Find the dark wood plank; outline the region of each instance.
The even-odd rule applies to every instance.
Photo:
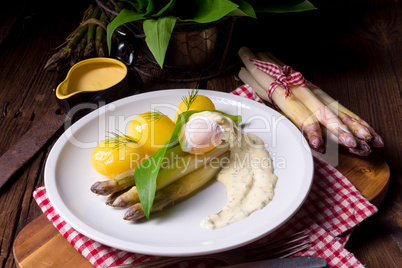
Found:
[[[206,89],[211,90],[226,92],[230,92],[234,90],[242,84],[236,77],[236,74],[232,74],[234,75],[230,75],[223,77],[221,77],[217,79],[213,79],[209,80],[206,86]]]
[[[0,123],[2,131],[0,137],[0,154],[2,154],[24,134],[43,115],[48,111],[50,102],[53,97],[52,90],[60,74],[44,71],[43,64],[51,54],[54,48],[63,42],[68,34],[74,29],[81,20],[82,12],[89,3],[85,1],[74,1],[60,12],[54,7],[54,3],[50,1],[31,2],[27,1],[7,1],[1,10],[0,61],[0,107],[1,111],[0,118]],[[8,183],[0,192],[0,204],[3,209],[0,213],[1,218],[0,222],[1,244],[0,267],[15,267],[11,246],[16,235],[27,223],[42,213],[32,198],[32,193],[35,187],[43,184],[41,173],[46,154],[46,149],[40,153],[26,165],[25,169],[15,175],[12,182]]]

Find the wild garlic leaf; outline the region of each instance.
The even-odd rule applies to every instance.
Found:
[[[177,18],[173,16],[168,16],[166,17],[161,17],[156,20],[152,19],[148,19],[144,21],[143,25],[143,29],[146,36],[145,41],[148,47],[162,69],[167,49],[173,29],[175,25]]]
[[[214,112],[218,112],[220,113],[226,117],[230,118],[234,122],[236,126],[239,126],[240,122],[241,124],[242,119],[241,115],[232,115],[222,112],[223,111],[214,110]]]
[[[146,13],[143,15],[148,16],[149,16],[155,13],[155,1],[153,0],[149,0],[147,1],[148,3],[146,10]]]
[[[256,18],[256,15],[253,7],[247,1],[243,0],[233,0],[231,1],[239,5],[239,7],[233,11],[228,14],[228,15],[233,16],[248,16],[254,18]]]
[[[200,23],[207,23],[219,20],[231,12],[238,8],[238,5],[228,0],[193,0],[194,4],[193,13],[191,17],[187,17],[189,21],[194,21]]]
[[[145,216],[149,218],[155,196],[157,180],[157,178],[162,161],[166,153],[167,149],[174,147],[178,142],[178,135],[183,125],[187,122],[189,118],[195,111],[191,111],[189,112],[185,112],[180,115],[174,127],[173,132],[169,141],[164,146],[142,163],[135,168],[134,176],[136,181],[136,185],[138,193],[143,209]]]
[[[135,168],[134,174],[138,195],[145,215],[148,219],[150,214],[153,202],[155,197],[157,176],[164,156],[166,152],[168,146],[166,145],[156,152],[146,160]]]
[[[122,0],[120,1],[125,2],[131,4],[135,10],[138,14],[145,14],[147,6],[148,6],[148,0]]]
[[[201,111],[187,111],[180,114],[174,128],[170,139],[164,146],[142,163],[135,168],[134,175],[137,189],[140,201],[142,205],[145,216],[149,219],[150,214],[155,196],[157,180],[157,177],[159,173],[160,167],[167,150],[174,147],[178,145],[178,136],[184,124],[186,124],[189,120],[190,116],[196,113],[198,113]],[[241,115],[230,115],[220,111],[215,110],[213,111],[218,112],[234,121],[236,125],[239,125],[241,121]]]
[[[144,19],[143,15],[137,13],[130,10],[124,9],[119,12],[119,14],[108,24],[107,29],[107,42],[109,54],[110,54],[111,50],[111,44],[112,36],[115,30],[120,26],[126,23],[130,22]]]
[[[151,14],[151,17],[155,17],[153,18],[159,17],[166,12],[168,13],[170,11],[174,8],[176,1],[177,0],[161,1],[160,0],[157,2],[158,4],[156,7],[155,11],[157,11],[156,13],[155,14]],[[166,4],[163,2],[167,2]],[[156,10],[160,10],[158,11]]]
[[[290,0],[286,1],[268,1],[268,3],[262,4],[262,2],[259,2],[254,5],[254,10],[255,8],[256,13],[278,13],[299,12],[313,10],[317,9],[312,3],[307,0]]]

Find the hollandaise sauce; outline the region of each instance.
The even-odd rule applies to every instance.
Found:
[[[84,61],[80,62],[73,67],[68,74],[65,81],[62,82],[56,92],[58,98],[63,99],[80,92],[87,92],[105,90],[117,84],[124,79],[127,73],[127,68],[120,62],[102,58],[97,58],[92,61]]]
[[[236,127],[231,120],[218,113],[212,112],[202,112],[197,115],[209,117],[211,121],[218,122],[227,130],[230,147],[230,161],[228,165],[222,168],[217,178],[226,188],[227,202],[224,206],[218,213],[208,216],[202,220],[201,226],[208,229],[213,229],[220,228],[245,218],[254,212],[263,208],[274,198],[274,189],[278,178],[273,173],[273,165],[269,152],[265,149],[263,141],[255,135],[247,133]]]

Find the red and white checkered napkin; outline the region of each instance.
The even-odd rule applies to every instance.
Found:
[[[342,174],[330,165],[316,158],[314,162],[314,179],[311,191],[305,202],[296,214],[278,230],[262,239],[271,239],[305,229],[309,230],[311,245],[308,251],[301,252],[296,255],[319,256],[325,258],[331,267],[364,267],[354,256],[344,248],[353,227],[378,211],[377,208],[368,202]],[[124,264],[128,264],[158,258],[158,257],[127,252],[106,246],[88,238],[76,231],[59,216],[50,203],[46,193],[45,185],[34,191],[34,197],[39,206],[47,217],[72,246],[96,267],[109,267]],[[252,89],[246,84],[231,93],[262,102]],[[206,262],[199,263],[200,267],[218,267],[222,263]],[[194,263],[184,264],[180,267],[194,267]]]

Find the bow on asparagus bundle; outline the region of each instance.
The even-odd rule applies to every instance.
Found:
[[[267,97],[270,85],[275,82],[275,77],[268,74],[258,68],[252,61],[258,60],[264,62],[273,63],[282,68],[285,65],[269,53],[258,53],[254,54],[249,48],[241,47],[238,53],[245,66],[241,68],[239,75],[240,79],[245,83],[251,86],[262,99],[271,102],[298,127],[302,130],[312,148],[318,152],[322,152],[324,148],[323,135],[345,147],[351,152],[358,155],[363,156],[370,154],[371,150],[370,145],[374,147],[384,147],[382,139],[374,130],[371,126],[357,115],[337,102],[322,90],[310,83],[303,85],[289,86],[291,93],[288,97],[283,89],[280,85],[273,91],[271,97]]]
[[[105,53],[106,45],[106,27],[105,16],[99,6],[90,5],[90,7],[85,12],[83,21],[77,29],[67,39],[67,43],[49,58],[45,65],[44,69],[49,70],[57,70],[62,69],[67,66],[71,66],[81,60],[94,57],[103,57],[107,54]]]
[[[221,169],[221,165],[208,165],[212,159],[224,159],[229,157],[229,146],[218,147],[209,152],[199,155],[185,153],[180,149],[180,145],[168,150],[165,156],[167,162],[166,167],[161,167],[158,175],[154,202],[150,213],[159,211],[175,202],[188,196],[200,189],[215,177]],[[106,204],[116,208],[127,209],[123,219],[128,220],[137,220],[145,217],[145,216],[135,183],[134,174],[133,170],[128,170],[112,179],[104,181],[99,181],[92,185],[91,191],[96,194],[107,196]]]

